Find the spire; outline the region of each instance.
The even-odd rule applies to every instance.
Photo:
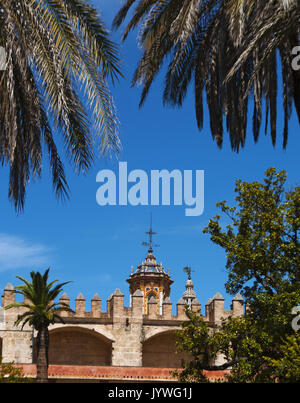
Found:
[[[194,288],[194,285],[191,279],[191,274],[192,270],[190,267],[186,267],[183,269],[186,274],[188,274],[188,280],[187,280],[185,285],[186,289],[184,293],[183,294],[183,299],[186,305],[191,306],[195,300],[197,302],[196,294],[193,288]]]
[[[158,263],[155,256],[153,252],[153,246],[157,247],[158,245],[153,243],[153,235],[157,235],[152,229],[152,214],[150,214],[150,226],[149,231],[145,232],[149,237],[149,242],[142,242],[142,245],[149,247],[148,252],[145,258],[134,272],[133,267],[131,267],[131,271],[130,278],[134,278],[138,275],[154,275],[158,274],[158,275],[166,277],[170,280],[170,271],[167,272],[165,271],[162,263]]]
[[[131,269],[131,273],[127,281],[130,285],[130,296],[136,296],[137,289],[142,293],[144,306],[144,313],[149,314],[148,307],[153,302],[153,298],[154,296],[157,306],[157,313],[162,313],[163,307],[163,302],[170,294],[170,287],[173,282],[170,277],[170,272],[165,271],[162,263],[158,263],[157,259],[153,252],[153,247],[160,246],[153,243],[153,235],[156,235],[152,228],[152,213],[150,216],[150,225],[149,229],[146,233],[148,237],[148,242],[143,242],[142,245],[148,247],[148,251],[143,261],[138,265],[136,270]]]

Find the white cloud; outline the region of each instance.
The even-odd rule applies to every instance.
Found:
[[[49,249],[41,244],[29,242],[19,237],[11,235],[5,234],[0,234],[0,271],[12,269],[28,268],[27,269],[33,268],[38,269],[42,266],[49,265]]]

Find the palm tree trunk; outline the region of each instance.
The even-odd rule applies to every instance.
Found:
[[[37,339],[37,373],[36,382],[39,383],[47,383],[48,381],[48,359],[49,337],[49,332],[47,327],[42,327],[42,328],[38,330]]]

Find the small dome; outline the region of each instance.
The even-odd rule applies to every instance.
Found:
[[[193,288],[194,286],[194,285],[191,279],[189,279],[187,280],[185,285],[187,286],[185,287],[189,287]]]
[[[188,279],[185,285],[186,289],[183,294],[183,298],[187,303],[187,300],[196,298],[196,293],[193,288],[194,286],[194,285],[191,279]]]
[[[134,275],[143,273],[144,274],[150,273],[157,274],[163,274],[167,276],[168,275],[164,270],[164,269],[162,265],[157,263],[155,256],[153,254],[152,249],[149,249],[146,257],[144,261],[140,264],[135,272],[130,275]]]

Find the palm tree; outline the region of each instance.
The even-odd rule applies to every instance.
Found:
[[[9,183],[9,197],[17,210],[23,210],[27,183],[30,178],[41,175],[42,156],[44,149],[48,153],[54,189],[58,197],[68,198],[69,190],[63,164],[60,157],[58,142],[65,151],[76,173],[85,173],[90,167],[94,158],[94,146],[98,144],[102,155],[116,155],[120,150],[120,143],[118,131],[118,121],[112,97],[108,88],[108,79],[114,80],[120,76],[118,50],[116,45],[110,40],[108,32],[96,10],[85,0],[22,0],[18,1],[0,0],[0,46],[6,50],[6,66],[0,73],[0,163],[9,165],[10,172]]]
[[[224,123],[229,133],[232,149],[238,152],[245,144],[246,134],[249,118],[249,99],[253,96],[254,106],[252,115],[254,140],[258,140],[261,125],[263,100],[265,99],[265,132],[269,126],[273,145],[276,141],[277,101],[279,66],[278,57],[281,65],[283,88],[283,108],[284,114],[283,147],[286,147],[288,135],[288,123],[291,113],[293,100],[300,121],[300,80],[299,73],[292,70],[292,50],[295,45],[300,31],[300,3],[296,0],[131,0],[127,0],[113,20],[113,26],[117,29],[123,22],[135,2],[136,6],[123,34],[124,41],[131,30],[139,27],[139,45],[144,50],[133,78],[132,85],[143,83],[143,88],[140,101],[140,107],[145,100],[153,81],[164,64],[166,57],[170,60],[165,78],[163,101],[171,105],[182,106],[189,84],[194,82],[196,120],[200,131],[203,126],[203,100],[205,95],[209,111],[211,132],[218,145],[222,147]]]
[[[32,271],[30,274],[32,282],[27,281],[21,277],[17,276],[17,278],[24,282],[24,285],[16,286],[16,293],[20,294],[24,296],[24,302],[9,304],[4,309],[9,309],[19,307],[27,309],[17,317],[19,318],[15,322],[15,326],[22,324],[22,329],[27,323],[37,331],[37,374],[36,381],[40,383],[48,382],[48,360],[49,338],[49,333],[48,329],[49,325],[59,321],[65,323],[59,314],[62,311],[72,311],[67,304],[62,302],[58,303],[53,302],[61,291],[63,286],[69,283],[67,282],[53,286],[58,280],[47,283],[48,279],[49,269],[47,269],[43,275],[41,273]]]
[[[256,120],[256,137],[260,126],[261,112],[261,97],[265,93],[267,104],[265,119],[267,123],[268,117],[268,111],[270,111],[270,121],[272,141],[275,145],[276,137],[276,123],[277,107],[276,109],[278,63],[276,58],[278,50],[282,73],[284,122],[283,139],[283,147],[286,147],[288,136],[288,121],[290,117],[292,108],[292,99],[300,122],[300,72],[292,69],[292,49],[300,44],[300,3],[296,0],[278,0],[269,2],[253,0],[230,0],[228,6],[229,22],[233,39],[238,46],[234,63],[225,80],[229,80],[238,70],[240,65],[247,64],[247,60],[251,60],[252,66],[245,94],[249,94],[251,88],[254,89]]]

